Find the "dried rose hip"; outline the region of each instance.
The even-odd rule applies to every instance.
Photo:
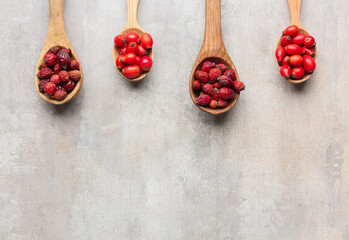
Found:
[[[37,77],[40,79],[49,79],[53,74],[52,70],[50,68],[46,67],[47,68],[43,68],[38,72]]]
[[[54,74],[50,79],[50,82],[54,83],[55,85],[59,85],[61,82],[60,76],[58,74]]]
[[[53,98],[57,100],[62,100],[67,96],[67,92],[64,90],[58,90],[54,93]]]
[[[56,64],[57,60],[56,54],[55,56],[53,53],[47,53],[44,57],[44,63],[45,63],[49,66],[54,66]]]
[[[46,63],[43,62],[41,65],[40,64],[38,68],[40,71],[43,67],[44,68],[48,67]]]
[[[60,78],[63,83],[70,81],[69,80],[69,76],[68,72],[67,72],[63,70],[63,71],[60,72],[59,75]]]
[[[71,49],[63,49],[63,51],[67,52],[70,56],[71,53]]]
[[[55,55],[59,52],[59,47],[57,46],[50,48],[47,53],[51,53]]]
[[[59,74],[60,70],[61,72],[62,70],[61,66],[57,63],[58,64],[55,64],[53,68],[54,74]]]
[[[57,63],[60,65],[62,69],[67,70],[70,64],[71,59],[70,58],[69,54],[63,49],[64,50],[59,51],[57,55]]]
[[[53,96],[56,91],[56,85],[54,83],[50,82],[49,82],[45,84],[44,88],[44,92],[49,96]]]
[[[69,80],[69,81],[63,84],[63,89],[67,92],[71,92],[75,87],[75,82],[73,80]]]
[[[69,72],[69,76],[72,80],[77,81],[79,81],[81,77],[81,73],[77,70],[74,70]]]
[[[79,70],[79,62],[75,60],[72,60],[70,63],[70,69],[73,70]]]
[[[38,86],[40,92],[44,93],[44,86],[50,81],[47,79],[43,79],[45,80],[40,80]]]

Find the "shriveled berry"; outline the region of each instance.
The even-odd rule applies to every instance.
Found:
[[[210,96],[206,94],[204,94],[200,95],[196,100],[196,103],[202,106],[208,106],[210,103],[212,99],[211,96]]]
[[[44,62],[40,64],[38,68],[40,71],[43,67],[44,68],[48,67],[46,63],[44,63]]]
[[[240,81],[234,81],[233,86],[233,90],[234,88],[235,92],[239,93],[245,89],[245,85]]]
[[[222,87],[231,87],[233,84],[233,80],[229,77],[225,75],[221,75],[223,76],[219,76],[217,79],[217,80]]]
[[[56,91],[64,89],[63,88],[63,87],[59,85],[60,86],[56,86]]]
[[[50,48],[47,53],[51,53],[55,55],[59,52],[59,47],[57,46],[53,46],[55,47]]]
[[[69,81],[63,84],[63,89],[67,92],[71,92],[75,87],[75,82],[73,80],[69,80]]]
[[[211,69],[215,67],[215,63],[209,61],[205,61],[202,66],[201,70],[206,72],[208,73]]]
[[[220,89],[222,87],[219,82],[215,82],[212,86],[217,89]]]
[[[67,96],[67,92],[64,90],[58,90],[54,93],[53,98],[57,100],[62,100]]]
[[[38,84],[39,91],[43,93],[44,93],[44,86],[50,81],[47,79],[43,79],[45,80],[40,80]]]
[[[221,97],[223,100],[227,100],[233,98],[235,94],[235,93],[232,89],[225,87],[222,88],[218,90],[220,91],[218,92]]]
[[[226,65],[222,64],[217,64],[216,67],[217,68],[221,70],[221,72],[224,72],[228,69]]]
[[[59,74],[60,70],[61,72],[62,70],[61,66],[57,63],[56,63],[53,68],[54,74]]]
[[[210,104],[209,105],[210,108],[214,109],[218,107],[218,103],[217,100],[211,100]]]
[[[52,75],[52,77],[50,78],[50,82],[54,83],[55,85],[59,85],[61,82],[60,76],[57,74],[56,74]]]
[[[70,63],[70,69],[73,70],[79,70],[79,62],[75,60],[72,60]]]
[[[49,66],[54,66],[56,64],[57,60],[56,54],[55,56],[53,53],[47,53],[44,57],[44,62]]]
[[[69,76],[72,80],[77,81],[79,81],[81,77],[81,75],[80,71],[76,70],[72,70],[74,71],[69,71]]]
[[[216,81],[218,77],[222,75],[221,69],[220,71],[218,68],[212,68],[209,72],[209,81],[212,83]]]
[[[201,83],[197,80],[195,81],[194,81],[192,86],[193,90],[197,91],[201,89]]]
[[[40,79],[49,79],[53,74],[52,70],[51,69],[46,67],[47,68],[43,68],[38,72],[37,77]]]
[[[53,96],[56,91],[56,86],[55,84],[51,82],[47,82],[44,87],[44,92],[49,96]]]
[[[228,105],[228,101],[222,100],[224,99],[219,99],[218,102],[218,107],[223,108],[227,106]]]
[[[216,100],[220,99],[220,97],[218,93],[218,89],[216,88],[214,88],[214,92],[212,96],[213,99]]]
[[[224,76],[225,75],[229,77],[234,81],[236,80],[236,76],[234,71],[232,70],[228,70],[224,72]]]
[[[214,89],[213,86],[209,83],[207,83],[203,85],[202,88],[202,89],[204,93],[210,95],[211,97],[214,93]]]
[[[68,72],[67,72],[63,70],[64,71],[59,72],[59,76],[61,80],[61,82],[63,82],[64,83],[69,81],[69,76]]]
[[[57,55],[57,62],[61,67],[62,69],[67,70],[70,64],[70,57],[66,50],[64,49],[60,51],[59,51]]]
[[[64,51],[68,53],[70,57],[71,52],[71,49],[61,49]]]
[[[195,73],[195,79],[196,79],[203,83],[207,83],[209,81],[209,77],[208,73],[200,70],[197,70]]]

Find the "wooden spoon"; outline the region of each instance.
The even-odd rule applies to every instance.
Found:
[[[288,2],[291,18],[291,25],[296,25],[299,29],[299,33],[302,33],[306,35],[310,35],[304,28],[301,24],[300,21],[299,17],[300,11],[301,1],[303,0],[288,0]],[[313,73],[306,73],[303,78],[297,80],[293,79],[288,79],[288,81],[292,83],[297,84],[304,82],[309,79],[312,74]],[[317,57],[317,53],[316,46],[314,46],[314,50],[315,54],[314,60],[316,61]],[[281,45],[281,43],[280,42],[283,35],[281,35],[277,43],[277,47]],[[277,61],[276,59],[276,61],[277,65],[280,70],[280,66],[281,67]]]
[[[127,33],[133,32],[141,36],[144,32],[139,25],[137,21],[137,12],[138,4],[139,0],[127,0],[128,12],[128,18],[126,26],[124,28],[120,34],[126,36]],[[149,72],[142,72],[138,77],[134,78],[128,78],[123,75],[121,71],[117,68],[116,63],[116,59],[119,55],[118,49],[114,44],[113,46],[113,54],[114,64],[119,74],[124,78],[132,82],[136,82],[141,80],[146,77]],[[153,51],[153,49],[147,50],[149,57],[153,60],[154,56]]]
[[[211,109],[210,107],[201,106],[196,103],[196,99],[199,95],[198,93],[193,91],[192,86],[194,80],[195,82],[195,71],[201,69],[202,65],[205,61],[211,61],[217,63],[222,63],[226,65],[229,69],[233,70],[236,74],[236,80],[240,81],[238,74],[234,65],[228,54],[223,42],[221,28],[220,0],[206,0],[205,21],[205,32],[204,41],[202,47],[196,60],[193,66],[190,77],[189,82],[190,95],[192,100],[197,107],[206,112],[211,114],[216,115],[226,112],[234,106],[238,99],[239,93],[235,94],[234,98],[229,100],[228,105],[224,108]]]
[[[63,10],[64,4],[64,0],[49,0],[49,23],[47,36],[42,50],[40,54],[36,70],[35,78],[35,82],[37,91],[41,98],[50,103],[56,105],[60,105],[68,102],[72,100],[76,95],[79,91],[82,86],[83,82],[83,75],[81,65],[80,66],[81,79],[77,83],[73,91],[67,94],[66,98],[60,101],[54,99],[47,96],[39,91],[38,84],[40,80],[36,75],[39,72],[38,67],[42,64],[44,57],[47,52],[51,47],[58,46],[60,49],[65,48],[71,48],[71,60],[75,60],[80,62],[75,52],[70,43],[65,30],[64,21]]]

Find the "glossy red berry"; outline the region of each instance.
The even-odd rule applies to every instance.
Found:
[[[67,92],[71,92],[75,87],[75,82],[73,80],[69,80],[69,81],[63,84],[63,89]]]
[[[143,33],[141,36],[141,44],[146,50],[152,48],[153,44],[153,40],[150,34],[146,33]]]
[[[127,44],[127,42],[125,36],[124,36],[120,34],[121,35],[117,35],[114,39],[114,43],[116,47],[121,48],[126,46]]]
[[[140,38],[138,34],[133,32],[129,32],[131,33],[126,34],[126,40],[127,44],[132,43],[130,42],[134,42],[138,44],[139,44]]]
[[[201,89],[201,83],[197,80],[194,81],[192,86],[193,90],[198,91]]]
[[[150,71],[150,70],[152,66],[152,59],[148,56],[143,56],[140,61],[139,64],[140,69],[147,72]]]

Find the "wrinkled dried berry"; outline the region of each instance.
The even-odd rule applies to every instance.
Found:
[[[67,96],[67,92],[64,90],[58,90],[54,93],[53,98],[57,100],[62,100]]]
[[[234,81],[236,80],[236,76],[234,71],[232,70],[228,70],[224,72],[224,76],[225,75],[229,77]]]
[[[49,66],[54,66],[56,64],[57,60],[56,54],[55,56],[53,53],[47,53],[44,57],[44,63],[45,63]]]
[[[207,83],[209,81],[209,77],[208,73],[200,70],[197,70],[195,73],[195,79],[196,79],[203,83]]]
[[[194,81],[192,86],[193,90],[197,91],[201,89],[201,83],[197,80],[195,81]]]
[[[213,86],[209,83],[207,83],[203,85],[202,88],[202,89],[204,93],[210,95],[211,97],[214,93],[214,89]]]
[[[79,62],[75,60],[72,60],[70,63],[70,69],[73,70],[79,70]]]
[[[69,57],[71,53],[71,49],[63,49],[63,51],[67,52],[69,55]]]
[[[42,68],[46,68],[47,66],[47,64],[43,62],[41,65],[39,65],[38,69],[41,70]]]
[[[211,69],[215,67],[215,63],[208,61],[207,61],[203,63],[201,70],[206,72],[208,73]]]
[[[231,78],[225,75],[223,75],[219,77],[218,76],[217,80],[222,87],[231,87],[233,84],[233,80],[231,80]]]
[[[225,87],[218,90],[220,91],[218,92],[222,99],[224,100],[228,100],[234,97],[235,93],[232,89]]]
[[[54,83],[50,82],[49,82],[45,84],[44,88],[44,92],[49,96],[53,96],[56,91],[56,85]]]
[[[51,53],[56,55],[59,51],[59,47],[57,46],[50,48],[47,53]]]
[[[40,80],[38,84],[39,91],[43,93],[44,93],[44,88],[47,82],[48,84],[49,80],[47,79],[43,79],[45,80]]]
[[[61,66],[57,63],[58,64],[55,64],[53,69],[54,73],[55,74],[59,74],[60,70],[61,72],[62,70]]]
[[[70,71],[69,74],[70,78],[75,81],[79,81],[81,77],[81,73],[77,70],[72,70],[74,71]]]
[[[220,69],[222,73],[226,71],[228,68],[226,65],[222,64],[218,64],[217,63],[216,68]]]
[[[56,74],[52,75],[52,77],[50,78],[50,82],[54,83],[55,85],[59,85],[61,82],[61,80],[58,74]]]
[[[216,81],[218,77],[222,75],[221,69],[220,71],[218,68],[212,68],[209,72],[209,81],[212,83]]]
[[[69,68],[70,62],[70,57],[68,53],[63,49],[63,50],[59,51],[57,55],[57,62],[61,67],[62,69],[67,70]]]
[[[60,78],[63,83],[70,81],[69,80],[69,76],[68,72],[67,72],[63,70],[63,71],[60,72],[59,75]]]
[[[51,69],[46,67],[47,68],[43,68],[38,72],[37,77],[40,79],[47,79],[52,78],[50,77],[54,74],[53,73]]]
[[[71,92],[75,87],[75,82],[73,80],[69,80],[69,81],[63,84],[63,89],[67,92]]]

